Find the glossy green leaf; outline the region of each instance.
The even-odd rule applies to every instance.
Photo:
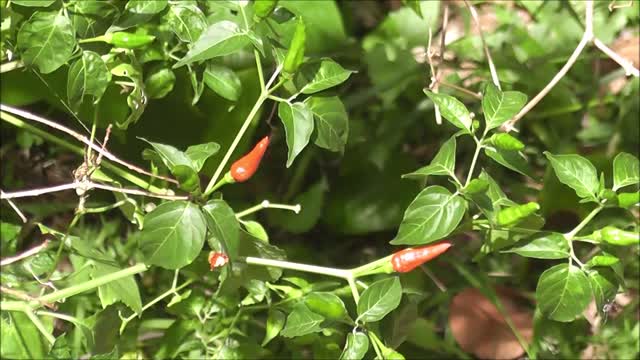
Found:
[[[317,137],[314,143],[318,146],[329,150],[343,152],[348,136],[349,125],[348,122],[348,115],[342,102],[337,96],[332,97],[309,97],[304,101],[308,106],[315,118],[315,126],[317,130]]]
[[[209,64],[204,73],[203,81],[209,88],[224,98],[231,101],[237,101],[239,98],[242,91],[242,84],[237,74],[232,70],[230,68],[214,64]]]
[[[298,18],[295,31],[283,62],[283,72],[290,74],[295,73],[303,62],[304,58],[306,38],[306,28],[302,18]]]
[[[165,9],[168,3],[168,0],[129,0],[125,6],[125,10],[137,14],[155,14],[160,12]]]
[[[337,295],[329,292],[313,292],[306,295],[304,299],[305,305],[312,311],[317,314],[321,315],[325,318],[330,319],[342,319],[348,314],[344,303]]]
[[[325,58],[320,61],[304,65],[300,70],[297,82],[302,83],[302,87],[300,91],[305,94],[311,94],[322,91],[340,84],[347,80],[353,72],[345,69],[339,64],[328,58]]]
[[[590,270],[587,272],[588,278],[596,305],[599,313],[602,313],[604,308],[605,304],[612,302],[614,299],[618,289],[618,282],[615,273],[611,268],[601,267],[596,269]]]
[[[133,276],[128,276],[108,283],[98,288],[98,293],[102,307],[104,308],[119,301],[121,301],[136,313],[140,313],[142,309],[142,305],[140,295],[137,284]],[[120,267],[98,261],[95,261],[92,277],[95,278],[113,273],[122,270]]]
[[[578,155],[573,154],[565,155],[554,155],[548,152],[544,153],[549,160],[559,181],[575,190],[577,195],[582,198],[596,201],[596,195],[599,189],[599,184],[596,169],[590,161]]]
[[[575,266],[564,263],[548,269],[540,276],[536,291],[536,298],[539,308],[543,314],[553,320],[564,322],[571,322],[585,310],[591,298],[591,290],[589,280],[583,271],[579,268]]]
[[[390,243],[396,245],[415,245],[426,244],[443,238],[451,233],[458,225],[462,219],[465,213],[467,205],[465,200],[461,196],[451,194],[446,188],[439,186],[430,186],[421,191],[406,210],[397,235]]]
[[[195,170],[200,171],[208,158],[216,154],[220,150],[220,145],[214,142],[208,142],[202,144],[194,145],[190,146],[186,149],[185,154],[191,161]]]
[[[193,45],[184,57],[174,65],[174,68],[200,61],[231,54],[239,50],[248,45],[250,41],[246,34],[240,29],[236,23],[226,20],[224,20],[211,25],[207,28]]]
[[[482,106],[485,118],[487,131],[500,126],[518,113],[527,102],[527,97],[525,94],[515,91],[507,91],[503,92],[498,89],[495,85],[490,83],[486,87],[482,100]]]
[[[50,73],[56,70],[67,62],[71,56],[76,44],[75,36],[75,32],[70,20],[61,11],[45,12],[41,12],[37,11],[23,24],[18,33],[17,38],[17,47],[21,54],[22,61],[28,66],[36,66],[40,72],[45,74]]]
[[[622,152],[615,157],[613,164],[613,183],[614,181],[613,190],[615,191],[625,186],[637,184],[640,182],[640,161],[634,156],[628,153]]]
[[[11,3],[14,4],[27,7],[47,7],[54,3],[57,0],[11,0]]]
[[[143,138],[139,138],[142,140],[150,144],[158,154],[167,168],[171,170],[176,166],[181,165],[196,168],[191,160],[185,153],[170,145],[163,144],[149,141]]]
[[[536,178],[523,155],[519,152],[515,151],[510,151],[498,149],[485,148],[485,154],[493,160],[509,169],[531,178]]]
[[[194,4],[180,2],[170,4],[169,10],[165,16],[165,19],[170,28],[182,42],[191,43],[196,41],[207,27],[206,17],[199,7]]]
[[[245,228],[245,229],[249,234],[258,239],[263,241],[268,242],[269,240],[268,234],[264,228],[259,222],[249,220],[251,221],[243,221],[242,223]]]
[[[111,74],[103,60],[97,53],[90,51],[84,51],[81,58],[72,65],[69,70],[67,84],[67,98],[70,104],[73,108],[77,108],[85,95],[93,95],[95,103],[101,98],[105,91],[111,80]]]
[[[389,313],[399,306],[402,295],[402,288],[398,277],[395,276],[377,281],[369,286],[362,294],[357,305],[358,320],[365,322],[373,322],[381,320]]]
[[[266,345],[273,339],[277,336],[284,327],[286,318],[285,314],[281,311],[272,308],[270,309],[267,317],[266,326],[265,336],[261,344],[262,348]]]
[[[443,117],[458,128],[465,130],[465,132],[470,132],[470,129],[472,121],[470,113],[463,103],[451,96],[446,94],[436,93],[425,90],[425,94],[438,106]]]
[[[174,72],[168,68],[160,67],[155,69],[149,74],[147,76],[144,81],[146,93],[150,99],[156,99],[163,98],[173,90],[176,80]]]
[[[418,16],[422,18],[423,17],[422,10],[420,5],[421,1],[419,0],[402,0],[403,4],[404,4],[412,9]]]
[[[455,136],[452,136],[442,145],[430,164],[419,169],[411,173],[402,175],[402,178],[405,178],[418,180],[422,180],[431,175],[441,175],[455,177],[456,141]]]
[[[25,359],[44,359],[46,352],[46,346],[37,328],[25,314],[21,312],[8,312],[6,317],[3,316],[0,320],[0,333],[3,339],[0,343],[0,353],[2,358]]]
[[[536,236],[525,245],[515,247],[501,252],[506,253],[516,253],[522,256],[526,257],[544,259],[559,259],[568,258],[570,255],[569,247],[567,241],[563,235],[559,233],[543,233]]]
[[[367,335],[361,332],[351,332],[347,334],[345,346],[342,353],[340,357],[341,360],[359,360],[363,358],[367,352],[369,348],[369,340]]]
[[[197,206],[185,201],[172,201],[158,206],[151,212],[146,215],[144,221],[144,227],[139,240],[141,250],[144,256],[145,263],[162,267],[168,269],[178,269],[191,263],[201,251],[204,243],[206,228],[205,217]]]
[[[286,166],[290,167],[297,156],[304,149],[308,143],[314,127],[313,118],[313,114],[306,104],[300,102],[292,104],[281,102],[278,106],[278,114],[285,128],[287,145],[289,150]]]
[[[321,331],[320,324],[324,321],[323,317],[311,311],[303,304],[298,304],[294,309],[287,317],[285,328],[280,333],[281,336],[289,338],[301,336]]]
[[[48,356],[53,359],[68,359],[72,358],[71,353],[71,349],[69,344],[66,338],[66,334],[62,334],[56,338],[55,342],[49,351]]]
[[[214,248],[210,241],[217,241],[221,243],[232,262],[237,259],[240,238],[239,235],[240,225],[233,210],[224,200],[216,199],[208,202],[203,208],[207,221],[207,225],[209,232],[210,247]]]

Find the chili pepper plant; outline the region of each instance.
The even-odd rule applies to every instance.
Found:
[[[638,66],[603,44],[638,28],[637,3],[607,9],[599,4],[514,1],[512,5],[424,1],[356,2],[269,0],[243,1],[155,1],[2,0],[1,55],[2,197],[1,352],[2,358],[215,358],[335,358],[348,359],[458,358],[486,357],[451,324],[457,313],[447,305],[465,288],[477,288],[494,306],[519,354],[532,358],[575,358],[617,334],[628,334],[604,349],[607,357],[623,358],[638,356],[638,229]],[[497,288],[508,288],[522,300],[528,327],[517,320]],[[447,28],[465,23],[479,30],[449,42]],[[477,7],[497,18],[493,33],[482,29]],[[606,86],[615,77],[625,82],[616,90],[592,90],[593,85]],[[622,297],[628,299],[621,317],[612,314],[611,307]],[[571,58],[566,43],[578,43]]]

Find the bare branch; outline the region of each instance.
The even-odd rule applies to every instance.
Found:
[[[25,216],[15,204],[14,202],[9,199],[6,199],[6,200],[14,211],[15,211],[20,218],[23,223],[27,223],[27,219]],[[0,192],[0,196],[4,195],[4,193],[1,189]]]
[[[483,33],[482,28],[476,9],[466,0],[464,2],[468,8],[477,27],[479,32],[485,54],[488,62],[493,83],[499,89],[501,89],[500,83],[496,69],[492,59],[487,45]]]
[[[5,266],[21,260],[28,257],[32,256],[42,251],[47,249],[50,243],[50,240],[45,240],[43,243],[12,257],[6,257],[0,261],[0,266]]]
[[[610,48],[605,45],[602,41],[595,37],[593,40],[594,45],[598,48],[613,60],[619,64],[625,71],[625,74],[628,76],[633,75],[631,76],[639,77],[640,73],[639,69],[635,68],[632,63],[632,62],[626,59],[618,54]]]
[[[101,155],[114,162],[121,164],[129,169],[145,175],[165,180],[177,185],[177,181],[168,177],[157,175],[120,159],[108,151],[93,143],[84,136],[66,127],[59,124],[26,111],[15,108],[2,104],[0,104],[0,110],[16,115],[20,116],[26,119],[32,120],[48,126],[60,131],[67,133],[99,153]]]
[[[0,194],[0,199],[9,199],[25,197],[30,197],[37,196],[49,193],[75,189],[79,187],[79,183],[75,182],[71,183],[49,187],[29,190],[20,191],[8,193],[4,193]]]
[[[56,308],[55,304],[40,301],[36,298],[29,295],[23,292],[2,286],[0,286],[0,292],[1,292],[16,298],[22,300],[30,302],[34,301],[39,303],[48,308],[53,309],[51,310],[56,310]]]

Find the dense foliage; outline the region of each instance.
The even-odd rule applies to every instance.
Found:
[[[439,1],[165,0],[1,0],[1,254],[1,357],[6,358],[343,358],[637,358],[640,345],[639,183],[640,111],[638,71],[639,3],[635,2],[548,1],[460,2]]]

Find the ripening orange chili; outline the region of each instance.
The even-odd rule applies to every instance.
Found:
[[[229,260],[228,256],[224,253],[220,252],[213,252],[213,251],[209,253],[209,255],[208,260],[210,265],[210,269],[214,271],[214,268],[221,267],[227,264]]]
[[[246,181],[255,173],[266,150],[269,144],[269,137],[266,136],[247,154],[232,164],[230,172],[232,178],[237,182],[242,182]]]
[[[423,246],[421,247],[404,249],[396,253],[392,256],[391,261],[394,270],[401,273],[408,272],[412,270],[426,262],[431,260],[448,250],[452,245],[450,242],[441,242],[437,244]]]

